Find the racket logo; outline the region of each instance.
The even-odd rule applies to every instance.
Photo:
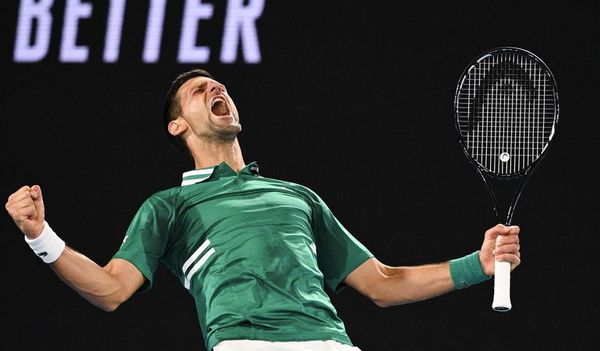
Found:
[[[499,155],[499,158],[502,163],[503,162],[508,162],[510,159],[510,155],[506,152],[504,152]]]
[[[481,107],[491,103],[484,102],[484,99],[496,99],[499,94],[510,96],[515,94],[514,89],[524,89],[524,91],[518,93],[530,104],[534,104],[537,93],[529,71],[516,62],[508,61],[506,57],[500,57],[501,62],[495,63],[494,57],[490,55],[487,60],[483,60],[477,63],[484,65],[491,66],[483,79],[480,83],[474,97],[470,102],[471,104],[468,130],[472,131],[479,120],[486,112],[481,110]],[[498,105],[496,101],[490,104]]]

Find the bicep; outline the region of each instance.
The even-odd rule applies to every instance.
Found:
[[[373,299],[373,292],[377,286],[385,277],[384,272],[383,274],[384,265],[374,257],[372,257],[364,262],[347,275],[344,281],[348,286],[350,286],[362,294],[372,299]]]
[[[113,258],[103,269],[112,275],[119,283],[121,287],[121,292],[122,300],[125,301],[130,297],[143,285],[145,278],[138,268],[130,262],[124,259]]]

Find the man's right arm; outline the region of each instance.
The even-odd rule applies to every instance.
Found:
[[[89,258],[67,246],[57,261],[49,265],[54,271],[64,282],[92,304],[106,311],[113,311],[121,304],[130,298],[142,285],[144,281],[144,277],[136,267],[128,261],[121,259],[112,259],[106,266],[102,267],[98,265]]]
[[[122,303],[129,299],[143,284],[144,278],[140,271],[131,263],[122,259],[113,259],[103,268],[84,255],[65,245],[57,259],[49,264],[53,270],[64,282],[92,304],[106,311],[113,311]],[[31,186],[24,186],[11,195],[6,203],[5,208],[28,240],[38,239],[47,225],[44,220],[45,212],[41,189],[38,185]]]

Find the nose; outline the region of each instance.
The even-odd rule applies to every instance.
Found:
[[[212,93],[216,91],[219,92],[223,92],[224,90],[224,86],[221,84],[215,81],[209,81],[209,87],[208,89],[210,93]]]

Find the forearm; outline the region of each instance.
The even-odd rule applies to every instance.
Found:
[[[64,282],[92,304],[106,311],[113,311],[125,300],[129,297],[123,295],[123,288],[118,278],[108,271],[111,266],[102,267],[87,257],[67,246],[59,258],[50,265],[53,270],[60,278]]]
[[[378,264],[381,277],[373,288],[373,294],[372,298],[375,303],[380,306],[385,307],[421,301],[447,293],[455,289],[454,283],[450,274],[449,262],[431,264],[419,266],[405,267],[392,267],[384,265],[380,263]]]
[[[415,302],[435,297],[457,289],[461,289],[491,278],[484,273],[479,256],[479,250],[469,255],[446,262],[416,266],[407,266],[393,267],[383,264],[375,258],[371,258],[358,267],[346,277],[345,282],[369,298],[379,306],[385,307]]]

